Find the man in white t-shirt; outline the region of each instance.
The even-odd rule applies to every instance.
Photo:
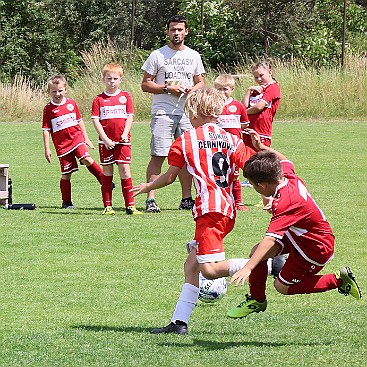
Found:
[[[186,17],[177,15],[170,18],[167,22],[167,34],[169,38],[169,43],[159,49],[153,51],[143,65],[144,74],[141,87],[144,92],[152,93],[151,146],[151,158],[146,173],[147,182],[154,181],[161,173],[162,166],[173,140],[177,138],[185,131],[192,128],[189,119],[185,114],[183,108],[188,92],[204,87],[204,80],[203,75],[205,71],[199,53],[184,45],[184,40],[189,31]],[[182,199],[179,206],[181,210],[191,210],[194,204],[191,194],[191,176],[184,166],[179,175],[182,191]],[[146,212],[159,213],[160,209],[157,205],[154,198],[154,191],[147,193]]]

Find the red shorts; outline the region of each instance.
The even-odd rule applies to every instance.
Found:
[[[313,264],[308,261],[303,257],[300,254],[294,247],[290,245],[286,237],[284,237],[281,242],[284,246],[280,254],[289,254],[287,259],[285,263],[278,276],[278,280],[285,285],[289,286],[300,282],[306,278],[307,276],[319,273],[323,268],[323,266]],[[333,258],[331,256],[330,260]]]
[[[207,213],[195,219],[196,226],[194,238],[198,245],[196,253],[197,259],[199,263],[205,263],[225,260],[225,256],[223,240],[226,235],[231,232],[236,221],[219,213]]]
[[[67,154],[63,156],[59,157],[59,160],[62,174],[69,174],[73,172],[78,170],[78,166],[76,158],[80,161],[80,160],[85,158],[90,157],[90,154],[87,147],[85,143],[82,143],[79,145],[73,150]]]
[[[252,143],[251,136],[248,134],[243,134],[243,141],[247,147],[249,147],[253,149],[257,152],[259,150],[255,149],[255,148]],[[271,139],[262,137],[260,137],[260,140],[265,146],[270,147],[271,145]]]
[[[113,149],[107,149],[104,144],[99,144],[99,149],[100,159],[101,165],[110,165],[115,163],[118,164],[131,164],[131,145],[123,144],[116,144]]]

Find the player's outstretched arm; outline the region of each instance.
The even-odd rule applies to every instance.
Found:
[[[133,187],[131,191],[132,192],[134,197],[138,195],[143,193],[147,193],[153,190],[161,188],[170,184],[174,182],[178,175],[181,169],[179,167],[173,166],[169,166],[168,171],[157,178],[157,179],[151,182],[147,183],[142,183]]]
[[[231,277],[230,284],[235,283],[235,286],[244,285],[245,281],[250,275],[253,269],[262,261],[275,256],[278,254],[279,250],[277,246],[275,246],[276,241],[275,237],[265,236],[261,242],[251,251],[250,260],[246,263],[244,267],[238,271]]]
[[[260,151],[267,150],[277,155],[280,160],[287,160],[287,158],[281,153],[263,144],[261,141],[260,135],[254,130],[249,128],[244,130],[249,134],[250,134],[252,141],[252,143],[256,149]]]

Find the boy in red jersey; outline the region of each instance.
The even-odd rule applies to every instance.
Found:
[[[133,189],[136,195],[166,186],[174,182],[181,169],[186,163],[188,172],[192,175],[196,191],[195,204],[192,211],[196,226],[194,239],[187,244],[189,254],[184,266],[185,281],[170,324],[162,328],[153,329],[151,333],[167,333],[186,334],[188,330],[188,321],[197,301],[199,292],[199,271],[208,279],[213,279],[232,275],[244,266],[247,260],[242,258],[226,260],[223,243],[223,238],[234,228],[236,212],[232,195],[233,184],[236,167],[243,167],[244,162],[255,152],[244,145],[242,139],[223,130],[217,124],[217,119],[227,101],[223,93],[213,88],[201,88],[189,93],[185,105],[185,109],[194,128],[185,132],[172,144],[168,156],[169,169],[153,182],[140,184]]]
[[[132,215],[143,214],[136,209],[132,192],[131,194],[132,182],[130,167],[131,159],[131,142],[130,131],[133,121],[134,109],[132,97],[130,93],[119,89],[119,85],[122,81],[123,71],[121,66],[117,64],[106,64],[102,70],[103,81],[106,87],[104,92],[96,96],[92,105],[92,116],[93,124],[99,136],[99,150],[101,163],[103,172],[102,183],[102,197],[104,205],[103,215],[111,215],[115,214],[112,205],[113,178],[114,164],[117,164],[120,178],[126,213]]]
[[[227,100],[222,112],[218,117],[218,125],[226,131],[242,139],[242,130],[249,126],[249,121],[246,109],[242,103],[232,98],[232,94],[235,87],[235,80],[231,74],[221,74],[215,79],[214,84],[216,89],[223,92]],[[239,173],[239,169],[236,172],[236,179],[233,184],[233,195],[235,202],[236,209],[240,211],[246,211],[249,209],[242,203],[242,190],[240,182],[238,179]]]
[[[64,97],[67,91],[67,83],[64,77],[60,75],[52,76],[48,81],[47,86],[51,101],[44,107],[42,127],[45,157],[48,162],[51,162],[52,154],[50,148],[50,135],[51,135],[60,164],[62,173],[60,181],[60,186],[62,198],[62,208],[69,209],[74,209],[75,207],[72,202],[71,187],[71,174],[79,169],[76,158],[93,174],[100,183],[102,182],[102,171],[100,167],[90,155],[87,146],[93,149],[95,149],[87,134],[86,129],[76,102],[72,99]]]
[[[249,278],[250,293],[240,305],[227,311],[230,318],[242,318],[251,313],[265,311],[267,306],[266,294],[267,264],[267,259],[280,254],[290,254],[274,283],[276,290],[285,295],[303,294],[323,292],[338,288],[339,292],[346,295],[351,295],[359,301],[361,293],[354,276],[349,267],[345,267],[335,274],[317,275],[334,256],[334,237],[332,229],[321,210],[311,196],[304,183],[295,173],[293,163],[280,153],[272,149],[261,142],[261,137],[253,130],[248,129],[248,133],[252,136],[254,146],[259,152],[254,155],[245,163],[244,174],[256,191],[262,195],[273,197],[271,209],[272,217],[264,238],[260,243],[253,247],[249,260],[244,267],[233,275],[230,282],[243,285],[246,279]]]

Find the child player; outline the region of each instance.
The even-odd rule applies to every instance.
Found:
[[[267,146],[271,146],[273,120],[279,106],[281,98],[281,91],[279,85],[273,76],[272,66],[266,62],[258,62],[253,65],[252,72],[254,78],[257,85],[250,86],[247,90],[243,98],[242,102],[246,107],[250,122],[249,127],[257,132],[260,136],[262,143]],[[253,148],[251,137],[246,132],[243,136],[245,144]],[[268,210],[271,205],[270,199],[263,197],[263,209]],[[251,187],[247,180],[241,185]]]
[[[136,195],[166,186],[174,182],[181,169],[186,163],[188,172],[192,175],[197,195],[193,209],[193,214],[196,226],[194,239],[187,244],[188,256],[184,266],[185,280],[170,324],[164,327],[152,330],[152,333],[167,333],[186,334],[188,330],[188,321],[197,301],[199,292],[199,271],[208,279],[212,279],[232,275],[244,266],[247,260],[241,258],[226,260],[223,243],[223,238],[234,228],[236,211],[232,197],[232,190],[236,167],[243,167],[244,162],[255,152],[244,145],[242,139],[225,131],[218,126],[216,122],[226,102],[226,98],[223,93],[213,88],[204,89],[200,88],[189,93],[185,105],[185,109],[194,128],[185,132],[172,144],[168,156],[169,169],[154,181],[140,184],[133,189]]]
[[[113,178],[114,164],[117,164],[121,182],[122,192],[124,200],[126,213],[131,215],[142,214],[135,208],[135,204],[132,192],[132,181],[130,168],[131,158],[131,142],[130,131],[133,121],[134,109],[132,97],[129,92],[120,90],[119,86],[122,80],[123,72],[122,67],[117,64],[106,64],[102,70],[102,75],[105,86],[105,91],[95,97],[92,106],[92,116],[93,124],[99,136],[99,150],[101,163],[103,172],[102,183],[102,197],[104,205],[103,215],[111,215],[115,214],[112,205]]]
[[[222,112],[218,117],[218,125],[226,131],[237,136],[238,138],[242,139],[242,132],[249,124],[248,116],[246,110],[246,109],[242,103],[236,100],[231,97],[235,87],[235,79],[229,74],[221,74],[215,79],[214,84],[216,89],[223,92],[227,100]],[[234,183],[233,184],[233,194],[236,209],[240,211],[246,211],[249,209],[242,203],[242,190],[240,182],[238,179],[239,173],[237,169]]]
[[[279,254],[290,254],[274,283],[276,290],[285,295],[316,293],[336,289],[344,295],[351,295],[359,301],[361,293],[351,269],[347,267],[342,268],[340,272],[322,275],[318,274],[323,268],[334,256],[334,237],[332,229],[321,210],[314,201],[303,182],[295,173],[293,163],[280,153],[263,144],[259,135],[253,130],[248,129],[248,133],[252,135],[254,147],[259,151],[246,162],[244,168],[244,174],[256,191],[262,195],[273,197],[271,209],[272,217],[264,238],[252,249],[249,260],[244,267],[233,275],[230,282],[243,285],[246,279],[249,278],[250,295],[246,295],[244,301],[238,306],[228,311],[228,316],[232,318],[242,318],[253,312],[265,311],[267,306],[266,292],[267,266],[266,259]]]
[[[45,156],[48,162],[51,162],[52,154],[50,148],[50,135],[51,135],[61,168],[61,173],[60,186],[62,198],[62,208],[67,209],[74,209],[75,207],[72,202],[71,183],[71,174],[79,169],[76,158],[93,174],[100,183],[102,182],[102,171],[100,167],[90,155],[88,151],[87,144],[90,148],[95,149],[87,134],[85,126],[78,107],[76,103],[73,99],[65,97],[67,90],[67,83],[64,77],[60,75],[55,75],[48,80],[47,85],[47,90],[52,100],[44,107],[42,127]]]

